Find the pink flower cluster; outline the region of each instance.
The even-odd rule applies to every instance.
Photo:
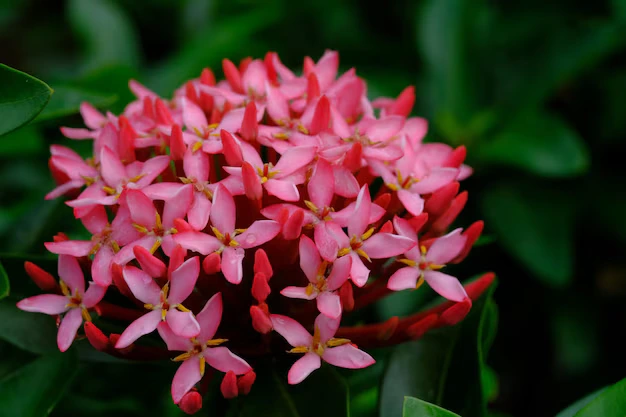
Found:
[[[138,99],[128,105],[122,115],[103,114],[85,102],[80,108],[86,128],[61,128],[67,138],[93,141],[93,154],[86,160],[67,147],[52,145],[50,167],[59,186],[46,197],[70,196],[67,204],[92,236],[90,240],[72,240],[60,233],[45,248],[59,256],[59,283],[33,264],[27,264],[27,272],[43,288],[53,293],[24,299],[17,306],[24,310],[62,316],[57,343],[62,352],[69,348],[85,320],[84,333],[95,348],[113,355],[137,359],[171,356],[156,348],[134,343],[156,329],[169,351],[184,352],[173,359],[182,363],[174,377],[171,390],[174,402],[190,413],[199,407],[196,387],[211,368],[226,373],[221,388],[226,398],[247,393],[255,379],[251,365],[232,351],[252,358],[286,351],[271,332],[279,334],[292,347],[288,352],[303,355],[292,365],[287,381],[297,385],[324,362],[343,368],[366,368],[375,360],[356,346],[379,346],[416,338],[428,329],[460,321],[492,277],[465,289],[456,278],[441,271],[449,263],[460,263],[482,231],[482,222],[447,232],[466,202],[467,193],[459,193],[459,182],[472,173],[464,163],[466,149],[422,141],[428,128],[424,119],[409,116],[416,96],[411,86],[395,98],[368,99],[366,83],[352,69],[338,75],[338,53],[328,50],[317,63],[306,57],[301,76],[286,68],[275,53],[268,53],[264,60],[223,61],[225,80],[217,82],[209,69],[177,90],[169,101],[132,80],[129,87]],[[449,302],[431,311],[383,323],[340,328],[341,317],[394,291],[417,288],[425,282]],[[105,335],[93,323],[91,314],[125,324],[122,334]],[[104,298],[113,292],[125,296],[128,302],[115,304]],[[90,282],[86,291],[83,273],[89,271]]]

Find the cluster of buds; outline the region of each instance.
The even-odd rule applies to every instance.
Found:
[[[306,57],[301,76],[285,67],[274,52],[260,60],[244,59],[239,65],[223,60],[225,80],[217,82],[209,68],[177,90],[169,101],[132,80],[129,87],[137,98],[121,115],[103,114],[85,102],[80,109],[86,128],[61,128],[67,138],[93,141],[93,154],[86,160],[69,148],[52,145],[50,167],[58,185],[46,198],[68,197],[67,204],[93,237],[82,242],[59,233],[45,248],[59,256],[58,280],[30,262],[26,271],[47,294],[26,298],[17,304],[21,309],[59,317],[58,346],[63,351],[69,348],[81,328],[95,349],[130,360],[169,358],[181,363],[173,379],[171,391],[174,402],[189,413],[199,410],[205,383],[219,371],[225,375],[220,388],[227,399],[250,392],[255,376],[249,361],[286,352],[300,356],[288,372],[288,383],[299,384],[324,361],[334,366],[356,369],[374,364],[374,359],[360,348],[387,346],[418,338],[431,328],[458,323],[494,277],[490,273],[465,287],[441,269],[464,259],[483,229],[480,221],[465,229],[448,230],[467,202],[467,193],[459,193],[459,182],[472,173],[464,163],[465,148],[422,142],[428,127],[424,119],[409,116],[416,97],[410,86],[396,98],[368,99],[366,84],[352,69],[338,76],[338,53],[328,50],[317,63]],[[425,282],[447,301],[432,309],[411,316],[357,326],[340,326],[342,316],[371,304],[394,291],[417,289]],[[125,326],[119,334],[106,335],[94,323],[104,319]],[[165,347],[135,343],[156,330]],[[87,289],[83,274],[91,276]]]

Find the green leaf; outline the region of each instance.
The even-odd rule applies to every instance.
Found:
[[[117,3],[110,0],[70,0],[68,6],[69,20],[74,30],[82,38],[86,55],[85,59],[90,69],[112,64],[126,64],[136,68],[139,62],[139,44],[136,32],[131,21],[124,11]]]
[[[315,371],[301,383],[297,385],[287,385],[286,375],[280,375],[270,367],[259,369],[255,386],[248,397],[243,397],[239,417],[251,416],[258,417],[308,417],[333,416],[349,416],[349,396],[348,387],[344,379],[326,363],[321,368]]]
[[[543,184],[510,182],[502,182],[486,190],[482,197],[483,212],[486,218],[486,223],[498,234],[498,242],[513,256],[525,265],[544,283],[553,287],[565,287],[570,281],[573,274],[573,204],[570,200],[571,196],[567,194],[561,189],[552,189]]]
[[[47,85],[41,81],[27,74],[4,65],[0,63],[0,136],[5,134],[27,123],[40,113],[48,102],[52,93],[52,89]]]
[[[490,141],[485,141],[475,148],[476,156],[481,162],[514,166],[534,174],[549,177],[566,177],[584,174],[589,169],[589,155],[585,144],[578,134],[559,118],[545,113],[537,113],[522,117],[505,128]]]
[[[587,405],[574,415],[576,417],[594,417],[598,416],[607,417],[623,417],[626,413],[626,378],[604,390],[594,399]]]
[[[0,141],[0,157],[31,156],[36,153],[44,151],[46,146],[43,137],[33,125],[29,125],[5,135]]]
[[[459,415],[433,404],[411,397],[405,397],[404,399],[402,417],[460,417]]]
[[[10,286],[8,278],[6,271],[1,262],[0,263],[0,300],[8,296],[10,292]]]
[[[26,351],[38,354],[49,354],[58,350],[56,343],[56,337],[57,331],[54,318],[44,314],[27,312],[20,310],[15,306],[16,300],[11,297],[0,302],[0,332],[0,339],[4,340]]]
[[[45,417],[53,410],[56,404],[65,392],[75,376],[77,363],[75,355],[71,351],[66,353],[56,353],[42,356],[14,373],[0,382],[0,409],[4,415],[15,417]]]
[[[72,115],[78,113],[81,102],[88,102],[98,108],[107,108],[117,101],[118,97],[113,94],[107,94],[90,91],[85,90],[71,86],[55,86],[55,93],[49,103],[45,110],[41,112],[37,118],[37,121],[47,120]]]
[[[456,326],[428,332],[421,340],[406,343],[395,348],[388,362],[388,366],[383,378],[379,408],[381,417],[394,417],[400,414],[400,405],[404,396],[414,396],[454,411],[465,417],[481,417],[485,415],[486,399],[482,385],[482,372],[486,343],[484,341],[493,337],[490,333],[495,331],[493,315],[494,311],[490,304],[490,298],[496,286],[492,286],[482,297],[475,301],[471,312],[465,320]]]
[[[556,415],[556,417],[574,417],[578,411],[587,405],[607,389],[607,387],[598,390],[578,400]]]

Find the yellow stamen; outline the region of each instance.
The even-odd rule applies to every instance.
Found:
[[[366,240],[370,237],[371,237],[375,230],[374,226],[364,233],[361,237],[361,241],[365,241]]]
[[[216,237],[220,240],[224,240],[225,236],[225,235],[220,232],[216,227],[212,226],[211,225],[211,229]]]
[[[200,373],[203,376],[205,372],[206,362],[205,358],[204,357],[200,357],[199,365]]]
[[[196,135],[200,137],[204,136],[203,135],[201,131],[196,127],[194,127],[193,130]]]
[[[188,352],[181,354],[176,357],[172,359],[172,361],[177,362],[184,361],[190,358],[193,355],[189,352]]]
[[[264,176],[261,179],[261,184],[264,184],[268,181],[268,177]]]
[[[286,352],[291,353],[307,353],[309,350],[310,349],[306,346],[297,346]]]
[[[371,262],[371,260],[368,254],[362,249],[357,249],[356,252],[357,254],[366,259],[370,262]]]
[[[200,141],[199,141],[195,143],[194,144],[192,147],[192,152],[194,153],[199,150],[202,146],[202,142]]]
[[[435,271],[443,269],[445,266],[446,265],[430,264],[428,268]]]
[[[416,290],[422,286],[424,282],[423,273],[418,280],[415,287]]]
[[[350,343],[351,342],[349,339],[339,338],[330,338],[326,343],[327,346],[330,347],[335,347]]]
[[[110,243],[112,248],[115,254],[116,253],[120,251],[120,247],[118,243],[115,241],[111,241]]]
[[[172,227],[172,228],[169,229],[169,233],[171,234],[175,234],[179,232],[178,231],[177,229]]]
[[[92,320],[90,315],[86,308],[82,308],[81,313],[81,314],[83,318],[86,322],[91,322]]]
[[[316,213],[318,212],[318,209],[316,205],[310,201],[306,200],[304,202],[307,208],[313,212]]]
[[[153,245],[150,250],[151,254],[154,254],[159,247],[160,247],[161,243],[161,242],[158,238]]]
[[[420,245],[420,250],[422,255],[426,255],[427,251],[426,247],[422,245],[421,247]]]
[[[189,312],[192,311],[182,305],[180,304],[179,304],[175,307],[180,311],[185,312]]]
[[[219,125],[219,123],[215,123],[208,125],[208,129],[211,130],[212,130],[218,127]]]
[[[414,267],[418,264],[414,261],[409,259],[398,259],[397,261],[404,264],[405,264],[409,266]]]
[[[280,133],[274,133],[272,136],[277,139],[282,140],[287,140],[289,139],[289,135],[287,133],[283,132],[278,132]]]
[[[167,313],[167,310],[163,309],[161,311],[161,315],[162,321],[165,321]]]
[[[241,229],[235,229],[235,235],[237,235],[243,233],[247,230],[247,228],[243,228]]]
[[[95,183],[96,180],[95,179],[91,177],[83,176],[81,174],[81,176],[85,182],[85,185],[89,186]]]
[[[64,281],[60,280],[59,284],[61,288],[62,294],[69,297],[70,296],[70,292],[68,287],[66,283]]]
[[[228,341],[228,339],[212,339],[205,342],[206,346],[217,346]]]
[[[297,129],[300,132],[306,135],[309,135],[309,131],[306,127],[301,124],[298,124]]]
[[[155,215],[156,221],[156,225],[158,229],[162,229],[162,223],[161,218],[158,212],[156,212]]]
[[[340,257],[344,256],[350,253],[351,249],[352,248],[343,248],[339,250],[337,256]]]
[[[231,247],[238,247],[239,245],[239,243],[238,242],[234,240],[230,240],[229,245]]]
[[[149,310],[153,310],[154,309],[154,305],[152,304],[146,303],[145,305],[144,303],[144,308]]]
[[[134,183],[138,181],[146,175],[147,174],[140,174],[138,175],[133,177],[129,179],[129,183],[130,182]]]
[[[93,246],[88,255],[89,256],[93,255],[100,249],[101,245],[100,241]]]
[[[107,186],[103,186],[102,188],[107,194],[112,195],[116,195],[117,193],[115,189],[111,187]]]
[[[313,293],[315,289],[315,288],[312,283],[309,283],[306,288],[305,291],[305,292],[307,296],[311,296]]]
[[[169,289],[169,282],[167,282],[161,289],[162,294],[163,292],[163,297],[166,298],[168,297]]]
[[[148,233],[148,229],[145,227],[135,223],[132,224],[132,225],[135,229],[141,233],[146,234]]]
[[[390,183],[387,183],[386,186],[393,191],[398,191],[398,187],[394,184]]]

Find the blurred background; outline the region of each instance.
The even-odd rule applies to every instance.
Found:
[[[552,416],[577,399],[626,376],[626,185],[624,178],[626,143],[626,0],[564,0],[550,1],[442,0],[381,2],[320,0],[311,3],[277,0],[267,2],[210,0],[0,0],[0,61],[43,80],[55,90],[50,103],[32,124],[0,139],[0,249],[17,295],[23,285],[22,257],[47,262],[42,243],[59,231],[71,232],[77,225],[63,201],[43,202],[43,196],[54,186],[47,167],[50,143],[65,143],[57,130],[60,125],[79,126],[78,104],[86,99],[101,109],[120,111],[132,98],[126,84],[133,77],[164,96],[208,66],[221,75],[221,58],[263,57],[267,51],[276,51],[287,66],[300,69],[305,55],[318,59],[327,48],[340,51],[342,71],[353,67],[369,82],[369,96],[397,96],[406,85],[416,85],[417,100],[414,113],[430,121],[429,139],[468,147],[468,162],[476,173],[462,185],[471,198],[458,224],[465,226],[484,218],[487,228],[472,254],[457,271],[462,279],[493,269],[500,280],[494,296],[499,309],[499,330],[487,359],[491,416]],[[157,373],[152,366],[137,365],[125,380],[116,364],[80,369],[73,397],[62,399],[53,415],[177,415],[167,396],[170,374]],[[402,295],[375,308],[380,318],[414,311],[419,300],[413,295]],[[0,376],[10,373],[31,354],[0,341]],[[365,397],[353,401],[353,415],[375,415],[377,396],[370,403]],[[137,392],[141,381],[149,381],[150,391]],[[106,378],[117,381],[112,391]]]

